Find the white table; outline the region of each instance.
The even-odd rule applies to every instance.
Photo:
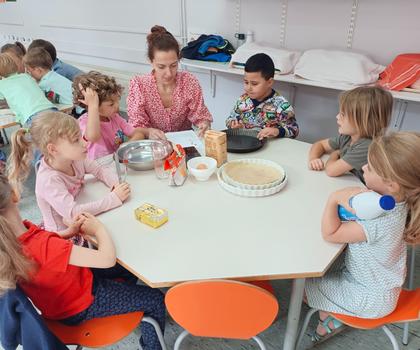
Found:
[[[183,281],[223,278],[243,280],[284,279],[294,279],[283,349],[294,349],[306,277],[321,277],[345,246],[325,242],[321,237],[320,226],[322,212],[329,193],[342,187],[360,185],[359,181],[351,175],[331,179],[323,172],[308,171],[307,156],[311,144],[287,139],[270,141],[262,150],[248,155],[229,154],[229,159],[249,157],[263,158],[275,161],[282,165],[288,174],[289,183],[279,194],[262,198],[243,198],[228,193],[219,186],[215,175],[207,182],[198,182],[189,177],[183,187],[169,187],[166,180],[158,180],[153,172],[139,172],[129,171],[127,179],[132,188],[132,196],[123,206],[99,216],[114,239],[120,263],[152,287],[172,286]],[[168,209],[169,221],[158,229],[151,228],[135,220],[134,209],[146,202]],[[91,181],[77,200],[81,202],[98,198],[107,190],[102,183]]]

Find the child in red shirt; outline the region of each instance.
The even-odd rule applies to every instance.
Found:
[[[42,313],[43,317],[62,321],[67,324],[72,325],[94,318],[139,311],[155,319],[163,331],[165,324],[165,310],[163,294],[159,290],[144,286],[136,285],[136,279],[132,274],[127,281],[117,282],[111,278],[125,277],[119,265],[114,266],[116,261],[115,250],[112,240],[101,222],[89,213],[80,214],[69,228],[69,234],[83,232],[84,237],[89,240],[96,239],[97,250],[74,245],[71,241],[61,238],[58,234],[46,231],[27,221],[22,221],[18,208],[18,197],[9,184],[5,176],[0,174],[0,294],[19,285]],[[157,335],[152,325],[142,322],[140,343],[143,349],[162,350]],[[125,275],[130,274],[125,270]]]

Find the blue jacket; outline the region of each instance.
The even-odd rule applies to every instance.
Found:
[[[188,45],[181,50],[181,56],[185,58],[209,61],[228,62],[231,58],[231,54],[235,51],[233,47],[227,40],[220,36],[216,35],[207,35],[203,34],[196,40],[192,41],[188,43]],[[209,51],[209,48],[213,48],[217,49],[217,52]]]
[[[15,350],[20,343],[24,349],[37,350],[69,350],[66,346],[52,334],[46,326],[43,320],[24,293],[17,286],[16,290],[10,290],[0,298],[0,340],[2,347],[6,350]]]

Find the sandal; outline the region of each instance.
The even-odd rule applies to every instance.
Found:
[[[341,322],[330,315],[329,315],[323,320],[319,319],[319,324],[326,330],[326,334],[322,335],[319,334],[316,329],[313,333],[311,337],[312,343],[312,347],[316,346],[344,330],[345,329],[345,325]],[[332,322],[333,328],[330,327],[328,323]]]

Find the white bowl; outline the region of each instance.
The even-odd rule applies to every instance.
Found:
[[[201,156],[203,157],[195,157],[191,159],[187,162],[187,166],[190,174],[191,173],[198,181],[205,181],[209,179],[212,174],[213,174],[217,167],[217,163],[215,159],[210,157],[205,157]],[[197,169],[198,164],[204,164],[208,167],[205,169]]]

